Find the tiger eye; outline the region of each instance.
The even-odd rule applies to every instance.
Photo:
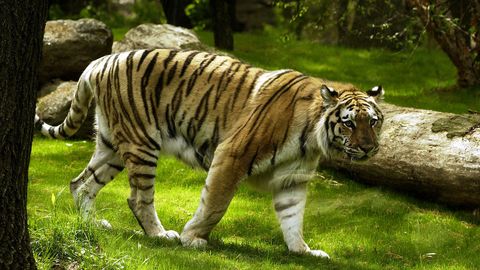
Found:
[[[354,128],[355,126],[353,122],[349,120],[342,123],[344,124],[344,125],[349,128]]]

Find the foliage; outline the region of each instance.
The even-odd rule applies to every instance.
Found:
[[[457,82],[460,87],[480,86],[480,34],[479,30],[480,14],[480,3],[477,1],[469,1],[465,0],[455,1],[451,0],[443,1],[435,0],[431,1],[417,0],[407,0],[412,9],[423,22],[428,33],[433,37],[448,56],[456,67],[458,75]]]
[[[410,15],[404,5],[404,0],[367,0],[363,1],[349,0],[298,0],[294,1],[288,0],[274,0],[275,5],[281,10],[279,18],[280,24],[297,38],[305,37],[330,44],[339,44],[357,47],[385,47],[397,50],[414,45],[419,41],[422,31],[418,20]]]
[[[194,29],[199,30],[212,29],[212,22],[211,18],[212,16],[211,11],[209,5],[209,0],[193,0],[191,4],[188,5],[185,11],[187,16],[189,17],[191,21],[194,26]]]
[[[377,84],[383,85],[386,90],[386,101],[402,106],[421,108],[447,112],[467,113],[468,109],[478,111],[480,100],[480,87],[459,90],[455,88],[448,90],[455,82],[455,68],[443,52],[437,49],[431,49],[420,47],[412,51],[396,52],[380,49],[352,49],[339,46],[323,45],[306,40],[285,40],[281,32],[276,29],[272,29],[258,34],[242,33],[235,36],[236,49],[233,53],[245,61],[257,66],[272,70],[277,69],[290,68],[301,71],[309,75],[336,81],[340,81],[352,83],[364,89],[368,89]],[[200,39],[207,44],[212,44],[211,34],[206,32],[198,32]]]
[[[122,10],[120,6],[116,5],[112,0],[107,0],[103,1],[91,1],[86,3],[78,13],[70,14],[63,10],[61,5],[57,4],[51,5],[49,11],[49,20],[63,19],[95,18],[105,23],[112,28],[127,27],[133,27],[142,23],[161,23],[165,22],[165,17],[159,1],[153,0],[136,0],[134,4],[126,10]]]

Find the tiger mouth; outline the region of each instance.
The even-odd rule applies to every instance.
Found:
[[[348,158],[354,161],[364,161],[369,159],[374,156],[375,156],[378,151],[377,149],[367,153],[361,152],[354,152],[350,151],[347,149],[346,151],[345,149],[345,154],[346,154]]]
[[[355,156],[347,155],[349,156],[351,160],[356,161],[364,161],[370,158],[369,157],[366,153],[365,155],[361,156]]]

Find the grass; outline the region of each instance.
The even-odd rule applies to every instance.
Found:
[[[424,202],[380,188],[361,185],[334,171],[321,171],[310,184],[305,220],[305,238],[311,247],[323,249],[333,258],[329,261],[308,257],[296,256],[288,253],[272,208],[270,195],[255,192],[242,185],[226,215],[212,233],[209,248],[203,251],[186,249],[177,244],[150,238],[143,235],[126,202],[129,192],[128,180],[124,172],[103,189],[97,200],[97,216],[109,220],[114,230],[106,230],[80,220],[74,208],[68,188],[69,181],[81,172],[90,159],[94,146],[92,142],[72,141],[55,141],[37,137],[33,141],[28,199],[29,222],[33,248],[40,269],[51,269],[53,265],[71,269],[321,269],[476,269],[480,264],[480,218],[468,211],[448,209],[435,204]],[[440,92],[432,89],[448,87],[455,82],[455,70],[443,53],[436,50],[418,49],[412,52],[393,53],[381,50],[361,50],[319,45],[303,41],[282,41],[274,32],[236,35],[236,56],[248,62],[268,69],[293,68],[311,75],[333,80],[352,82],[364,89],[380,83],[387,89],[387,101],[401,105],[461,113],[469,109],[477,110],[480,103],[479,89]],[[195,211],[206,174],[189,168],[172,158],[164,157],[159,161],[156,188],[156,204],[158,213],[165,227],[180,231]],[[200,32],[200,39],[211,45],[211,34]],[[125,33],[125,29],[116,29],[116,40]]]
[[[92,142],[75,141],[71,142],[55,141],[37,137],[34,141],[31,161],[28,206],[32,243],[40,269],[49,269],[53,264],[78,265],[82,269],[256,269],[426,269],[473,269],[480,264],[480,237],[479,218],[468,212],[449,210],[437,205],[420,201],[379,188],[369,187],[356,183],[335,172],[322,171],[310,184],[309,195],[305,218],[305,237],[311,248],[320,248],[331,254],[331,261],[289,254],[283,242],[281,232],[275,218],[270,195],[256,192],[242,186],[233,201],[226,215],[213,232],[210,247],[204,251],[186,249],[177,244],[150,238],[143,235],[126,202],[129,192],[128,181],[124,172],[100,192],[97,202],[97,216],[109,220],[114,227],[111,231],[86,224],[79,219],[67,188],[69,180],[75,177],[87,164],[94,147]],[[204,172],[193,170],[172,158],[166,157],[159,161],[156,189],[156,207],[163,224],[169,229],[180,231],[196,209],[205,176]]]

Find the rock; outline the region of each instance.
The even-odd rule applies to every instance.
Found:
[[[43,56],[39,76],[41,85],[54,78],[60,78],[64,80],[77,80],[82,72],[90,62],[100,57],[111,53],[111,48],[113,40],[113,36],[111,30],[103,23],[94,19],[82,19],[78,20],[63,20],[47,21],[45,28],[45,32],[43,42]]]
[[[143,24],[129,30],[125,35],[124,39],[113,44],[112,51],[114,53],[139,49],[152,49],[159,48],[182,49],[188,49],[208,51],[212,50],[207,46],[203,45],[195,34],[191,31],[187,29],[166,24]]]
[[[42,120],[51,125],[55,126],[61,124],[67,116],[76,88],[77,82],[73,81],[64,82],[58,81],[54,84],[50,84],[48,88],[55,88],[55,90],[49,94],[39,99],[37,103],[36,112]],[[92,103],[87,118],[77,133],[72,137],[79,139],[92,139],[94,132],[94,117],[95,107]]]
[[[37,93],[37,99],[38,99],[47,95],[53,92],[58,88],[60,84],[62,84],[66,83],[66,82],[59,79],[54,79],[52,80],[51,80],[42,85],[40,89]],[[77,82],[69,81],[75,83]]]

